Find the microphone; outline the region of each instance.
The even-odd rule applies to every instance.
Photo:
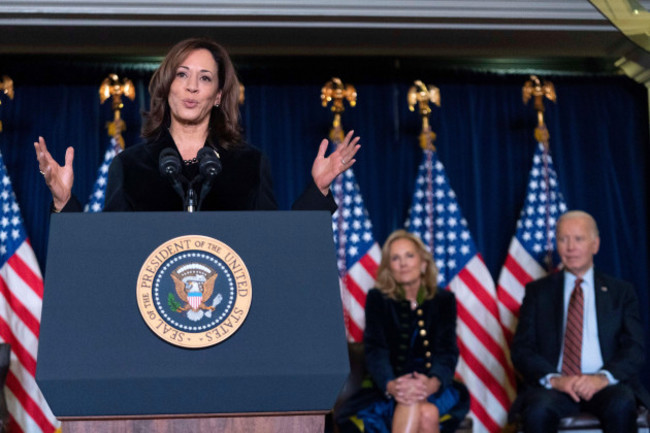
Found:
[[[171,148],[166,148],[162,150],[159,156],[159,169],[162,176],[170,179],[171,180],[176,179],[180,176],[181,170],[181,163],[179,155]]]
[[[204,179],[209,179],[213,180],[222,170],[222,164],[220,160],[220,157],[216,150],[208,147],[204,147],[199,150],[197,156],[199,163],[199,170]]]
[[[185,179],[181,173],[181,161],[177,152],[170,148],[166,148],[159,154],[159,170],[162,177],[166,178],[170,181],[173,188],[181,198],[185,205],[186,199],[184,190],[181,184],[181,180],[186,183]]]
[[[217,176],[222,170],[222,164],[218,152],[212,148],[208,147],[204,147],[199,150],[197,156],[199,163],[199,172],[203,182],[199,200],[198,209],[200,209],[204,199],[207,195],[212,187]]]

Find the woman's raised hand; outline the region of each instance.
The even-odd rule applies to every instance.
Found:
[[[340,174],[352,166],[356,161],[354,157],[360,147],[358,143],[360,137],[353,137],[354,131],[350,131],[345,137],[343,141],[337,146],[336,150],[327,157],[325,155],[329,142],[326,138],[321,142],[317,156],[312,167],[312,176],[315,183],[323,195],[327,195],[332,181]]]
[[[74,178],[73,167],[74,150],[71,146],[67,148],[65,156],[65,165],[61,166],[53,159],[47,148],[45,141],[43,137],[39,137],[38,141],[34,143],[35,150],[40,172],[44,177],[46,184],[52,193],[54,208],[59,211],[66,205],[70,198]]]

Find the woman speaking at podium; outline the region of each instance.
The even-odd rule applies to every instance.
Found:
[[[239,84],[234,67],[225,49],[209,39],[195,38],[182,41],[171,49],[155,72],[149,84],[150,110],[144,114],[142,133],[144,142],[126,149],[115,157],[109,168],[104,211],[254,210],[269,210],[278,208],[273,192],[268,160],[262,153],[244,142],[240,125],[238,104]],[[354,164],[359,140],[350,131],[334,152],[326,157],[327,139],[322,141],[312,167],[312,181],[293,205],[293,209],[318,209],[334,211],[336,206],[329,188],[335,177]],[[34,144],[40,170],[53,196],[53,211],[82,211],[81,203],[72,195],[74,150],[71,146],[66,150],[64,166],[59,165],[48,152],[44,138],[40,137]]]

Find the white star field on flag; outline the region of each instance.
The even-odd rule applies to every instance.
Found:
[[[381,254],[379,246],[375,241],[372,232],[372,225],[352,169],[350,168],[338,176],[332,184],[332,191],[338,206],[337,210],[332,216],[333,235],[337,253],[337,266],[339,271],[341,295],[345,318],[346,331],[350,341],[361,341],[365,324],[365,301],[368,290],[373,287],[377,269]]]
[[[20,210],[8,176],[2,172],[2,182],[0,196],[0,205],[2,210],[0,218],[0,266],[4,264],[8,258],[13,255],[16,250],[26,238],[26,234],[24,230],[20,214]],[[3,163],[0,156],[0,162]]]
[[[84,208],[85,213],[86,212],[94,213],[102,211],[105,203],[105,195],[108,171],[111,163],[116,155],[122,151],[121,147],[113,137],[111,140],[109,146],[105,153],[103,162],[98,171],[98,175],[88,202]]]
[[[430,249],[433,244],[433,252],[436,264],[439,270],[438,283],[444,287],[465,265],[476,253],[476,248],[469,233],[466,220],[462,216],[458,207],[455,194],[449,185],[442,163],[435,158],[429,161],[425,158],[418,168],[418,174],[416,180],[416,189],[406,225],[409,231],[418,234]],[[435,191],[427,191],[426,182],[429,169],[431,169]],[[432,218],[427,218],[428,213]]]
[[[530,172],[525,203],[517,223],[516,235],[522,245],[537,261],[540,265],[544,266],[544,259],[548,251],[555,252],[555,231],[557,219],[566,211],[567,207],[558,186],[557,177],[550,154],[544,152],[543,144],[538,143],[538,148],[533,158],[533,165]],[[558,263],[557,255],[553,263]]]
[[[340,176],[343,176],[342,182],[333,182],[332,189],[335,197],[343,196],[343,202],[339,206],[332,219],[335,245],[340,257],[345,255],[346,263],[338,262],[339,270],[343,266],[348,269],[363,255],[370,249],[374,242],[371,223],[352,170],[349,169]],[[343,216],[342,227],[342,234],[337,236],[339,213]]]
[[[515,331],[518,321],[519,309],[525,293],[525,284],[542,277],[559,265],[560,261],[556,251],[555,234],[558,217],[568,210],[559,188],[559,184],[550,153],[542,143],[538,143],[529,176],[525,201],[518,220],[516,232],[511,241],[506,259],[499,276],[498,285],[499,313],[506,337],[510,341]]]

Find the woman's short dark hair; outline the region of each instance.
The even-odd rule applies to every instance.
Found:
[[[218,141],[221,146],[227,148],[241,145],[241,128],[239,124],[239,108],[238,104],[240,88],[235,69],[227,52],[222,46],[207,38],[191,38],[178,43],[169,51],[152,77],[149,85],[150,101],[150,110],[144,113],[144,121],[141,133],[144,139],[154,139],[160,135],[162,128],[168,128],[171,120],[168,98],[171,86],[179,66],[191,52],[200,49],[206,49],[211,53],[217,65],[219,90],[222,92],[220,108],[213,107],[210,117],[209,126],[209,140],[213,142]]]

